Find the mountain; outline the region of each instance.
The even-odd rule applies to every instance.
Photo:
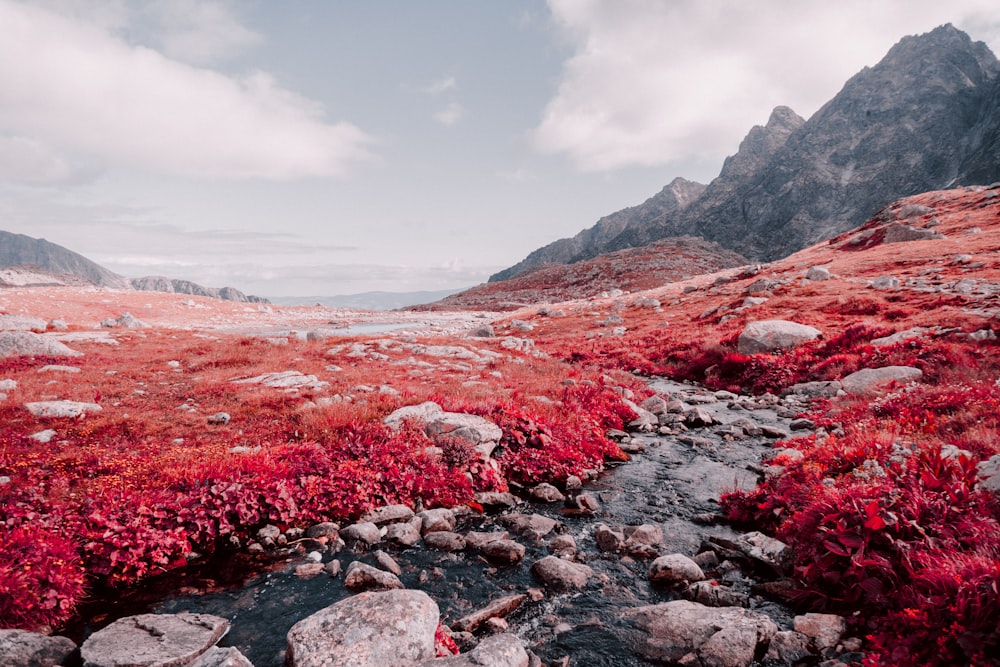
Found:
[[[640,246],[668,236],[696,235],[758,260],[771,261],[865,222],[873,213],[897,198],[961,184],[987,184],[1000,178],[1000,64],[988,47],[948,24],[922,35],[905,37],[874,67],[866,68],[850,79],[838,94],[805,122],[786,107],[776,108],[766,126],[753,128],[716,178],[692,202],[657,216],[643,216],[636,206],[611,215],[622,227],[618,235],[594,248],[593,253]],[[495,275],[491,280],[504,279],[524,270],[523,265],[544,247],[521,263]]]
[[[532,304],[593,297],[616,290],[635,291],[650,289],[698,275],[747,264],[746,258],[717,244],[693,237],[678,237],[661,240],[646,246],[602,254],[594,258],[569,264],[550,263],[534,268],[505,281],[489,282],[431,304],[416,306],[410,310],[483,310],[502,311],[513,310]]]
[[[56,276],[69,276],[83,279],[95,285],[120,289],[129,289],[129,280],[123,276],[113,273],[81,255],[44,239],[37,239],[24,235],[0,231],[0,267],[31,267]]]
[[[533,252],[521,262],[490,277],[489,282],[506,280],[534,268],[551,263],[567,264],[594,257],[607,249],[608,244],[631,226],[653,220],[682,210],[699,197],[705,189],[705,185],[681,178],[675,178],[670,184],[638,206],[628,208],[601,218],[594,226],[583,231],[571,238],[558,240]]]
[[[267,299],[251,295],[247,295],[233,287],[209,288],[187,280],[171,279],[161,276],[147,276],[140,278],[132,279],[130,283],[132,288],[141,291],[151,291],[192,295],[243,303],[269,303]]]

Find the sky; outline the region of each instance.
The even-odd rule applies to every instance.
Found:
[[[475,285],[547,243],[590,227],[603,215],[643,202],[678,175],[707,184],[753,125],[765,124],[772,108],[785,104],[807,119],[862,67],[876,64],[898,39],[950,22],[1000,53],[1000,9],[994,0],[823,0],[421,0],[0,0],[0,229],[56,242],[128,277],[159,275],[271,297],[458,289]]]

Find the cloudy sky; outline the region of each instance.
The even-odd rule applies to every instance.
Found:
[[[163,275],[273,297],[448,289],[475,285],[543,244],[576,233],[607,213],[639,203],[677,176],[709,182],[752,125],[765,123],[773,106],[786,105],[808,118],[863,66],[875,64],[898,39],[950,22],[1000,53],[1000,11],[994,0],[843,0],[839,2],[792,0],[508,0],[494,2],[459,0],[133,0],[0,0],[0,228],[57,242],[129,277]]]

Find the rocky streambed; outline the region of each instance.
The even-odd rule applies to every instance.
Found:
[[[189,569],[181,580],[153,582],[113,604],[87,609],[82,616],[102,619],[69,628],[72,640],[83,643],[84,661],[106,665],[88,649],[100,643],[100,628],[117,618],[139,613],[176,614],[187,612],[228,620],[229,630],[217,645],[234,648],[256,667],[360,663],[335,661],[337,646],[298,645],[289,651],[288,632],[313,620],[325,628],[345,626],[345,618],[381,614],[348,606],[378,604],[378,596],[359,598],[358,591],[406,588],[424,593],[433,601],[423,617],[396,618],[400,601],[387,600],[383,624],[435,627],[439,619],[464,653],[479,647],[480,654],[461,664],[640,665],[652,663],[709,666],[860,663],[859,640],[844,636],[844,619],[819,613],[797,616],[779,601],[790,557],[784,545],[759,534],[742,534],[718,521],[718,497],[727,490],[752,487],[765,472],[773,441],[812,424],[794,418],[809,401],[802,395],[748,397],[656,380],[658,396],[646,402],[630,433],[615,433],[633,459],[570,488],[538,487],[517,494],[483,494],[484,514],[436,509],[417,515],[402,507],[383,508],[352,527],[323,524],[305,532],[264,529],[258,537],[269,570],[248,579],[242,575],[261,564],[247,562],[246,554],[232,555]],[[216,652],[218,665],[242,665],[231,652]],[[335,623],[315,614],[336,604]],[[331,662],[311,662],[305,653],[322,651]]]

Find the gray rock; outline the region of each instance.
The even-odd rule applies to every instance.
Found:
[[[913,241],[943,239],[945,236],[931,229],[919,228],[901,224],[893,224],[886,228],[885,235],[883,239],[883,243],[888,244]]]
[[[456,518],[454,513],[451,509],[443,508],[437,508],[423,511],[418,514],[422,522],[421,533],[426,534],[431,532],[448,531],[454,531],[456,523]]]
[[[51,356],[80,357],[84,354],[68,347],[59,341],[40,334],[23,331],[14,331],[12,332],[0,332],[0,358],[15,356]]]
[[[884,346],[916,338],[922,338],[933,330],[928,327],[914,327],[904,331],[898,332],[887,336],[874,339],[870,342],[874,346]]]
[[[415,421],[422,425],[426,434],[433,439],[450,438],[459,438],[473,445],[482,457],[488,458],[503,435],[499,426],[480,416],[461,413],[446,412],[435,402],[426,402],[421,404],[403,407],[398,409],[383,419],[383,423],[398,430],[405,420]]]
[[[338,538],[339,524],[332,522],[322,522],[311,526],[307,529],[305,534],[308,538],[320,540],[326,539],[328,541]]]
[[[402,570],[398,563],[388,554],[382,550],[378,550],[373,554],[377,567],[384,571],[389,572],[397,576],[402,575]]]
[[[547,548],[549,553],[559,557],[571,559],[576,556],[578,549],[575,539],[570,534],[566,534],[557,536],[549,541]]]
[[[624,633],[641,656],[652,661],[718,667],[750,667],[758,648],[763,649],[778,630],[775,624],[765,615],[735,607],[715,608],[684,600],[663,603],[626,610],[620,615],[632,628]]]
[[[733,606],[744,607],[749,607],[749,596],[726,586],[722,585],[715,581],[702,580],[692,583],[685,591],[685,597],[691,600],[707,606],[716,607],[729,607]]]
[[[435,531],[437,532],[426,533],[423,537],[425,545],[429,548],[441,551],[452,552],[461,551],[465,549],[467,545],[465,538],[461,535],[450,531]]]
[[[473,549],[480,549],[488,543],[500,540],[507,540],[511,537],[507,531],[482,532],[476,531],[469,531],[464,534],[468,548]]]
[[[467,653],[428,661],[420,663],[417,667],[529,667],[530,662],[528,654],[519,639],[514,635],[506,633],[486,637],[476,648]]]
[[[101,321],[100,326],[107,328],[125,328],[129,329],[142,328],[148,328],[150,325],[136,318],[130,312],[126,312],[117,318],[109,318]]]
[[[528,597],[524,594],[512,594],[493,600],[485,607],[463,617],[451,624],[452,630],[463,632],[473,632],[488,619],[507,616],[517,609]]]
[[[354,561],[348,565],[345,574],[344,584],[348,589],[356,591],[390,590],[405,588],[398,578],[390,572],[378,569],[359,561]]]
[[[997,454],[984,461],[980,462],[977,466],[977,473],[978,481],[976,487],[981,490],[996,493],[1000,493],[1000,454]]]
[[[211,425],[224,425],[229,423],[231,419],[230,413],[225,412],[220,412],[209,416],[207,419],[207,423]]]
[[[791,631],[778,631],[771,640],[764,661],[774,661],[783,664],[793,665],[813,655],[809,645],[809,638],[799,632]]]
[[[185,667],[214,644],[228,631],[229,623],[226,619],[205,614],[180,613],[175,615],[144,614],[122,618],[90,636],[80,648],[84,667]]]
[[[479,549],[480,554],[490,562],[498,564],[513,564],[521,561],[525,555],[526,549],[523,544],[507,539],[499,539],[497,540],[492,540],[482,545]]]
[[[913,367],[903,366],[886,366],[888,367],[863,369],[844,377],[840,380],[843,390],[849,394],[856,394],[870,391],[880,386],[894,382],[902,383],[917,382],[922,378],[922,370]]]
[[[414,516],[414,512],[410,507],[400,504],[379,507],[378,508],[366,514],[360,519],[359,523],[371,523],[377,526],[391,523],[408,521]]]
[[[25,408],[34,416],[48,418],[76,418],[86,414],[100,412],[104,409],[99,404],[64,400],[32,402],[24,404]]]
[[[840,382],[834,381],[814,381],[812,382],[798,383],[789,387],[781,392],[786,395],[792,394],[805,396],[809,398],[831,398],[836,396],[842,388]]]
[[[705,576],[700,567],[690,558],[681,554],[669,554],[655,559],[650,566],[648,572],[650,582],[667,585],[688,584],[692,582],[703,580]]]
[[[28,316],[23,316],[4,314],[0,314],[0,331],[26,331],[40,333],[44,333],[47,328],[47,323],[45,320]]]
[[[358,542],[370,545],[378,543],[381,538],[380,530],[374,523],[368,522],[362,522],[347,526],[340,531],[339,536],[348,543]]]
[[[825,281],[831,279],[833,276],[827,268],[820,266],[814,266],[807,271],[806,278],[812,281]]]
[[[793,623],[794,630],[808,637],[814,641],[817,649],[822,650],[836,646],[847,629],[846,620],[842,617],[834,614],[814,613],[809,613],[795,617]]]
[[[643,524],[638,526],[628,526],[624,528],[624,534],[626,538],[626,547],[629,543],[636,544],[643,544],[651,546],[656,546],[664,544],[664,536],[662,528],[658,525],[647,524]]]
[[[386,532],[384,536],[384,540],[389,543],[405,547],[409,547],[414,545],[420,541],[422,521],[416,517],[411,522],[390,524],[386,528]]]
[[[623,548],[625,541],[624,533],[620,531],[615,531],[601,522],[594,530],[594,538],[599,550],[605,552],[615,552],[619,551]]]
[[[870,285],[873,289],[884,290],[897,289],[900,285],[899,279],[889,276],[883,276],[872,280]]]
[[[716,421],[712,414],[702,407],[694,407],[684,412],[684,423],[689,426],[694,427],[702,427],[714,424]]]
[[[575,563],[552,556],[546,556],[532,565],[531,570],[532,574],[547,586],[557,591],[568,591],[584,588],[594,573],[591,567],[581,564]]]
[[[554,519],[542,515],[534,514],[511,514],[498,517],[498,522],[516,534],[524,535],[528,537],[539,538],[543,537],[555,529],[559,522]]]
[[[513,508],[519,503],[518,499],[512,494],[508,492],[477,492],[474,496],[474,501],[484,507],[491,508]]]
[[[822,332],[815,328],[794,322],[783,320],[764,320],[749,323],[741,333],[738,339],[738,351],[742,354],[751,354],[766,353],[794,348],[804,343],[814,340],[820,336]]]
[[[565,496],[559,489],[552,485],[547,483],[541,483],[531,489],[531,494],[534,499],[543,502],[561,502],[565,500]]]
[[[66,637],[56,636],[49,636],[18,629],[0,629],[0,667],[51,667],[62,664],[76,649],[76,645]]]
[[[434,637],[439,620],[439,611],[435,602],[422,591],[399,590],[376,593],[362,593],[334,604],[296,623],[289,631],[286,664],[290,667],[379,667],[416,664],[435,657]]]
[[[213,647],[204,653],[187,667],[254,667],[252,663],[236,648],[232,647],[225,648]]]

